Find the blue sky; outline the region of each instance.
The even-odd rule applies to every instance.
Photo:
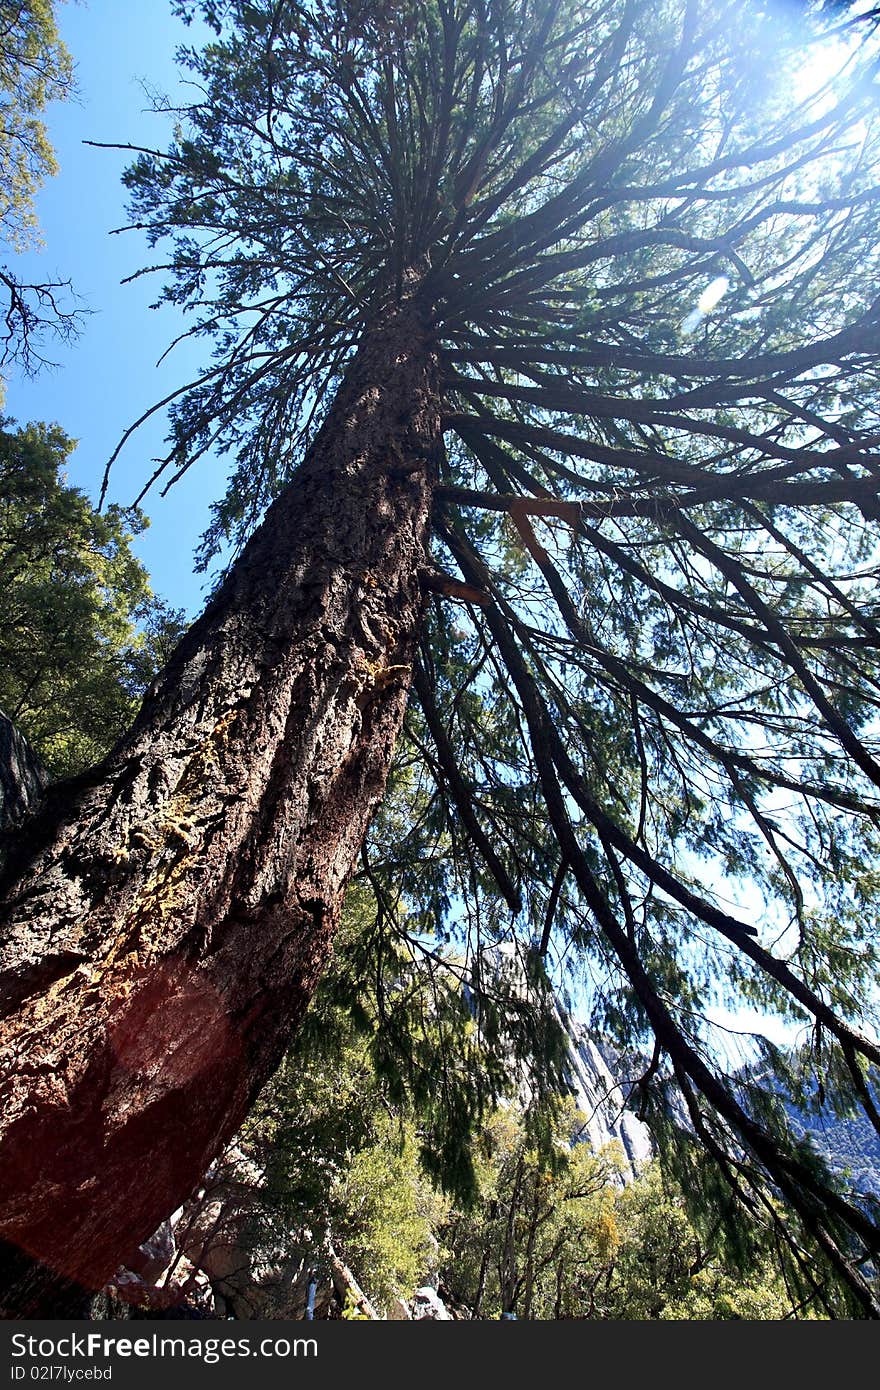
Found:
[[[159,276],[147,276],[123,286],[121,280],[161,257],[139,233],[110,234],[126,222],[121,174],[133,155],[85,146],[87,140],[166,146],[171,131],[171,118],[151,113],[143,82],[172,96],[181,92],[174,52],[179,43],[193,42],[196,33],[171,16],[170,0],[73,0],[58,6],[60,30],[76,64],[78,96],[50,107],[45,120],[62,170],[47,182],[37,202],[44,246],[39,252],[7,259],[22,279],[70,279],[89,315],[77,342],[49,345],[48,354],[58,365],[27,381],[13,375],[8,382],[5,411],[20,423],[38,420],[57,423],[80,444],[70,460],[68,479],[96,499],[104,466],[124,430],[150,406],[195,374],[205,357],[206,345],[183,345],[158,369],[156,361],[181,328],[181,319],[171,307],[149,310],[162,285]],[[153,524],[135,546],[152,575],[155,591],[194,615],[202,604],[205,576],[193,576],[192,553],[208,518],[209,502],[222,491],[217,465],[205,459],[195,474],[179,483],[165,499],[151,493],[143,505]],[[166,427],[161,416],[137,433],[114,466],[108,499],[126,504],[132,502],[161,449]]]

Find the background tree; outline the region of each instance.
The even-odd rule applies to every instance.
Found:
[[[502,1308],[526,1319],[772,1319],[823,1315],[823,1304],[815,1288],[804,1288],[786,1256],[780,1269],[775,1252],[755,1245],[735,1251],[725,1244],[717,1211],[709,1238],[690,1218],[682,1192],[654,1159],[634,1181],[623,1186],[613,1145],[598,1155],[578,1139],[586,1117],[559,1100],[548,1104],[543,1120],[553,1135],[554,1151],[542,1154],[528,1139],[527,1115],[518,1107],[499,1109],[480,1135],[480,1196],[468,1210],[453,1210],[440,1233],[445,1252],[440,1274],[448,1297],[475,1317],[496,1317]]]
[[[7,873],[6,1038],[34,1064],[65,1049],[63,1084],[7,1074],[1,1225],[8,1241],[80,1281],[96,1280],[192,1186],[273,1067],[326,959],[343,889],[384,786],[418,644],[410,743],[425,808],[411,848],[452,827],[458,855],[403,875],[404,890],[449,923],[464,904],[472,941],[513,929],[533,940],[533,959],[578,955],[598,1014],[644,1062],[631,1080],[660,1133],[673,1082],[688,1123],[754,1220],[781,1221],[794,1248],[816,1250],[845,1288],[843,1307],[879,1312],[867,1274],[879,1237],[869,1210],[800,1152],[758,1087],[737,1091],[720,1066],[705,1011],[720,995],[784,1012],[814,1028],[814,1065],[878,1120],[865,1075],[880,1053],[870,1030],[876,939],[868,866],[876,850],[876,615],[869,521],[877,515],[875,18],[839,21],[847,73],[826,91],[791,84],[817,37],[748,4],[446,0],[406,6],[230,2],[203,6],[218,41],[186,59],[202,91],[168,152],[142,151],[128,176],[138,225],[171,242],[168,294],[216,344],[214,364],[173,398],[171,447],[157,474],[171,481],[217,443],[239,458],[203,552],[230,538],[243,552],[108,761],[29,828]],[[744,875],[773,909],[731,908]],[[88,1197],[99,1173],[105,1199],[99,1214]],[[455,625],[439,595],[465,601]]]
[[[55,173],[58,166],[41,116],[49,102],[69,96],[73,88],[73,70],[70,56],[58,35],[54,0],[2,0],[0,7],[0,235],[13,251],[24,250],[38,239],[33,199],[46,177]],[[48,333],[68,337],[75,331],[76,313],[68,306],[65,282],[24,283],[17,277],[14,266],[1,265],[0,284],[5,301],[0,346],[0,371],[15,362],[30,372],[42,363],[42,339]]]
[[[404,932],[375,949],[383,912],[364,874],[349,888],[331,965],[320,983],[302,1030],[245,1123],[219,1175],[230,1169],[233,1183],[242,1155],[262,1180],[249,1183],[246,1224],[234,1207],[230,1223],[208,1221],[207,1265],[210,1271],[212,1245],[251,1251],[250,1265],[278,1270],[274,1291],[247,1289],[253,1279],[241,1254],[233,1263],[232,1287],[216,1280],[214,1288],[244,1316],[266,1316],[267,1298],[278,1316],[289,1315],[295,1273],[311,1269],[328,1284],[341,1259],[355,1274],[374,1307],[386,1312],[394,1298],[406,1298],[437,1269],[441,1258],[438,1234],[452,1194],[468,1210],[481,1198],[474,1153],[485,1121],[502,1098],[513,1104],[522,1083],[526,1041],[522,1005],[500,987],[486,996],[495,1013],[490,1037],[475,1025],[467,968],[452,955],[414,948]],[[539,1058],[528,1057],[533,1093],[555,1100],[563,1083],[563,1039],[559,1037],[555,1067],[542,1072]],[[537,1150],[544,1153],[551,1136],[522,1121]],[[383,819],[393,814],[386,802]]]
[[[528,1006],[499,979],[493,989],[487,981],[481,1002],[482,1027],[475,1018],[471,968],[451,953],[430,949],[414,930],[389,933],[370,875],[360,874],[349,890],[332,962],[293,1046],[242,1131],[271,1191],[278,1191],[287,1227],[311,1229],[313,1246],[320,1254],[324,1231],[365,1281],[377,1303],[387,1302],[390,1276],[365,1269],[365,1252],[393,1244],[397,1217],[377,1206],[373,1235],[363,1224],[364,1202],[378,1202],[380,1171],[396,1147],[411,1177],[402,1183],[404,1206],[413,1207],[426,1182],[469,1205],[476,1199],[478,1186],[473,1147],[485,1120],[502,1099],[513,1102],[527,1075],[531,1092],[542,1102],[555,1100],[566,1085],[567,1042],[559,1028],[546,1027],[544,1054],[534,1038],[534,1016],[542,1012],[534,998]],[[543,1154],[552,1140],[526,1123],[529,1138]],[[420,1248],[417,1244],[405,1257],[413,1275],[428,1272],[423,1249],[421,1270],[413,1267]],[[391,821],[397,788],[393,788],[381,818]],[[439,1198],[431,1201],[433,1225],[439,1221]],[[352,1199],[360,1184],[368,1184],[363,1202]]]
[[[619,1176],[618,1154],[593,1155],[588,1144],[576,1144],[578,1129],[586,1121],[571,1102],[563,1103],[556,1097],[542,1117],[552,1136],[552,1147],[543,1154],[529,1137],[529,1113],[518,1106],[499,1108],[481,1133],[480,1198],[468,1211],[453,1213],[443,1236],[449,1252],[444,1275],[451,1295],[476,1317],[497,1317],[500,1309],[525,1319],[587,1315],[589,1303],[582,1295],[590,1280],[582,1277],[585,1266],[607,1268],[618,1239],[614,1219],[614,1195]]]
[[[80,772],[103,756],[135,715],[141,694],[180,636],[183,618],[153,596],[146,571],[131,551],[131,541],[148,524],[140,512],[113,506],[98,514],[81,490],[65,483],[65,466],[74,445],[57,426],[31,425],[19,430],[0,430],[0,586],[5,597],[0,623],[0,708],[24,733],[55,778]]]
[[[769,1249],[753,1239],[734,1246],[725,1227],[723,1189],[714,1203],[697,1203],[693,1219],[673,1177],[654,1160],[624,1187],[625,1160],[617,1142],[597,1155],[584,1140],[587,1118],[559,1090],[540,1096],[524,1085],[511,1028],[505,1029],[507,1054],[492,1054],[475,1027],[459,962],[408,957],[399,945],[380,997],[367,986],[350,995],[374,927],[375,900],[359,883],[348,893],[336,950],[296,1041],[253,1109],[235,1144],[206,1183],[206,1196],[176,1229],[190,1259],[210,1273],[214,1290],[241,1317],[302,1316],[309,1276],[317,1280],[322,1307],[343,1261],[381,1316],[429,1278],[439,1279],[442,1295],[457,1316],[495,1319],[502,1307],[522,1319],[783,1317],[823,1316],[826,1290],[806,1282],[785,1247]],[[469,1174],[446,1162],[438,1146],[438,1121],[444,1109],[458,1110],[458,1133],[471,1133]],[[398,1036],[409,1040],[412,1066],[402,1071],[392,1044]],[[494,1076],[495,1104],[480,1095],[483,1068]],[[469,1122],[465,1124],[451,1094],[468,1088]],[[224,1209],[222,1192],[237,1193]],[[711,1170],[705,1154],[694,1159]]]

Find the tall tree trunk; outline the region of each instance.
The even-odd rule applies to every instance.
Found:
[[[256,1092],[275,1067],[326,963],[346,881],[383,788],[405,704],[421,604],[419,570],[424,561],[433,472],[441,442],[437,365],[429,329],[412,292],[367,334],[316,442],[220,589],[153,685],[131,730],[98,769],[49,793],[47,807],[23,834],[0,887],[0,1234],[12,1267],[24,1257],[58,1278],[95,1289],[189,1192],[246,1113]],[[31,1277],[27,1296],[0,1282],[0,1301],[11,1315],[45,1312],[49,1305]]]

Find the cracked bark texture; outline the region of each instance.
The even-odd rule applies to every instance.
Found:
[[[367,333],[302,469],[271,509],[226,580],[152,686],[131,729],[98,769],[49,791],[44,810],[21,833],[0,885],[0,1224],[8,1276],[0,1278],[0,1303],[12,1317],[50,1311],[53,1283],[96,1288],[190,1191],[245,1115],[300,1020],[328,955],[346,881],[383,788],[405,704],[422,601],[417,573],[423,567],[434,466],[442,444],[436,360],[416,296],[410,292]]]

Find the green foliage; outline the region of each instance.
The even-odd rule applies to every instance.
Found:
[[[0,619],[0,708],[20,727],[55,777],[73,774],[101,758],[135,714],[142,692],[181,631],[181,618],[152,594],[145,569],[131,551],[131,541],[147,524],[141,513],[113,506],[99,514],[80,490],[65,483],[64,467],[74,445],[57,426],[32,425],[13,431],[8,420],[0,433],[0,584],[4,597]]]
[[[555,1126],[537,1121],[556,1112],[548,1088],[561,1086],[561,1038],[555,1038],[555,1071],[540,1073],[540,1048],[528,1040],[542,1011],[517,999],[516,981],[487,972],[482,988],[453,956],[443,957],[423,946],[399,924],[395,933],[376,898],[372,887],[360,880],[349,890],[333,962],[320,984],[301,1033],[248,1120],[242,1141],[266,1177],[262,1218],[252,1237],[256,1244],[292,1239],[307,1259],[326,1257],[327,1243],[349,1264],[375,1304],[385,1308],[393,1296],[407,1297],[440,1264],[442,1253],[437,1234],[453,1196],[463,1213],[476,1209],[482,1200],[483,1124],[503,1096],[511,1103],[525,1074],[545,1101],[524,1122],[532,1150],[551,1161],[558,1146]]]
[[[298,1249],[307,1264],[320,1268],[330,1247],[345,1260],[377,1309],[387,1311],[393,1298],[406,1298],[432,1274],[439,1276],[443,1297],[463,1316],[494,1319],[503,1308],[523,1319],[771,1319],[825,1315],[815,1289],[792,1280],[784,1254],[754,1241],[735,1251],[716,1212],[707,1229],[699,1223],[711,1210],[697,1203],[696,1222],[681,1190],[655,1160],[626,1187],[621,1180],[622,1156],[615,1144],[599,1155],[575,1140],[585,1120],[569,1099],[549,1098],[525,1108],[513,1098],[488,1114],[473,1135],[474,1188],[465,1207],[440,1194],[418,1153],[419,1113],[412,1103],[394,1102],[370,1063],[368,1035],[357,1037],[336,1015],[330,1031],[326,987],[315,1005],[325,1045],[297,1046],[264,1094],[244,1133],[244,1143],[267,1177],[250,1236],[255,1252],[279,1242]]]
[[[387,1086],[371,1065],[368,1042],[337,1015],[329,1015],[320,996],[313,1007],[327,1030],[323,1047],[298,1044],[262,1096],[245,1129],[242,1140],[266,1173],[263,1207],[250,1237],[255,1247],[281,1239],[318,1265],[327,1260],[329,1246],[350,1265],[376,1307],[386,1307],[394,1296],[408,1297],[437,1260],[432,1231],[445,1204],[418,1159],[420,1138],[412,1105],[391,1102]]]
[[[622,1186],[615,1153],[593,1154],[587,1145],[569,1143],[581,1119],[563,1106],[555,1109],[556,1161],[552,1166],[529,1146],[524,1116],[515,1110],[499,1111],[487,1126],[482,1139],[481,1202],[470,1214],[452,1213],[441,1235],[449,1251],[443,1270],[444,1285],[454,1300],[476,1316],[496,1316],[500,1307],[525,1319],[778,1319],[790,1315],[794,1303],[768,1252],[757,1249],[744,1267],[731,1262],[718,1238],[718,1226],[707,1241],[691,1222],[681,1190],[662,1175],[660,1164],[652,1161],[635,1181]],[[811,1315],[799,1304],[797,1316]]]
[[[54,0],[2,0],[0,7],[0,234],[17,250],[33,242],[36,224],[32,200],[46,176],[56,173],[57,165],[41,116],[48,103],[69,95],[72,85],[72,61],[58,35]]]
[[[369,894],[359,887],[349,894],[338,955],[313,1001],[308,1024],[247,1122],[242,1141],[266,1179],[249,1238],[255,1250],[292,1245],[307,1264],[320,1268],[330,1247],[345,1260],[376,1307],[384,1309],[435,1273],[445,1297],[465,1316],[495,1318],[503,1307],[526,1319],[593,1318],[763,1318],[825,1316],[829,1289],[796,1268],[771,1219],[761,1235],[741,1220],[726,1184],[687,1131],[675,1131],[687,1154],[676,1170],[687,1173],[688,1199],[666,1162],[652,1161],[634,1183],[623,1185],[619,1145],[597,1155],[579,1137],[585,1120],[570,1098],[548,1093],[524,1105],[512,1081],[519,1066],[509,1053],[496,1064],[508,1073],[507,1099],[473,1112],[459,1138],[469,1157],[470,1183],[455,1199],[437,1187],[438,1159],[426,1142],[443,1102],[408,1084],[407,1050],[396,1057],[376,1042],[383,1020],[369,1008],[353,1017],[339,979],[347,975],[355,949],[371,931],[373,906]],[[428,1026],[420,1048],[440,1090],[454,1039],[428,1022],[445,989],[459,990],[454,969],[403,969],[398,959],[397,994],[420,994]],[[444,1174],[453,1190],[461,1173],[454,1169]],[[821,1254],[811,1253],[812,1269],[821,1270]],[[395,989],[389,989],[386,1006],[393,1009]]]
[[[438,932],[425,913],[408,913],[405,903],[410,873],[419,861],[416,803],[403,770],[394,771],[392,788],[374,827],[374,858],[356,877],[347,897],[344,927],[337,940],[334,963],[322,981],[316,1001],[305,1022],[301,1044],[307,1057],[322,1055],[353,1028],[389,1103],[419,1117],[420,1162],[438,1185],[465,1202],[474,1194],[472,1139],[484,1115],[516,1087],[515,1075],[524,1076],[536,1097],[557,1094],[565,1083],[566,1043],[545,972],[539,967],[531,980],[517,965],[505,971],[493,951],[474,957],[438,944]],[[393,861],[378,856],[379,845],[394,852]],[[422,872],[431,873],[426,859],[421,860]],[[520,961],[515,952],[506,963]]]
[[[794,1306],[773,1258],[765,1252],[757,1252],[746,1271],[723,1259],[690,1223],[682,1191],[662,1179],[659,1165],[654,1163],[639,1181],[619,1194],[616,1203],[619,1243],[613,1268],[609,1270],[599,1315],[630,1319],[782,1319],[790,1314]],[[809,1308],[798,1307],[798,1316],[811,1316]]]
[[[73,88],[73,63],[57,32],[55,0],[0,0],[0,238],[14,251],[23,251],[38,240],[34,198],[45,178],[55,173],[58,166],[41,116],[49,102],[69,96]],[[65,283],[24,284],[17,278],[13,266],[0,264],[0,292],[6,301],[0,340],[0,370],[15,361],[31,372],[43,361],[38,344],[46,332],[66,339],[76,331],[77,311],[64,307]],[[0,379],[0,405],[5,393]]]
[[[475,1317],[497,1316],[499,1310],[514,1311],[523,1319],[586,1316],[587,1262],[590,1251],[595,1263],[611,1259],[617,1244],[614,1203],[621,1158],[614,1152],[595,1156],[586,1145],[571,1142],[583,1119],[571,1104],[558,1101],[544,1105],[539,1122],[550,1130],[554,1147],[543,1154],[530,1139],[536,1117],[515,1107],[502,1108],[491,1117],[481,1136],[480,1198],[469,1213],[453,1213],[441,1236],[450,1253],[444,1269],[444,1283],[456,1303],[465,1305]]]
[[[346,1258],[379,1307],[387,1309],[395,1296],[407,1297],[429,1276],[439,1261],[434,1233],[446,1205],[418,1163],[418,1148],[413,1125],[403,1125],[388,1115],[378,1116],[372,1145],[353,1154],[343,1171],[337,1176],[332,1195],[335,1217],[332,1227],[333,1237],[346,1252]]]

